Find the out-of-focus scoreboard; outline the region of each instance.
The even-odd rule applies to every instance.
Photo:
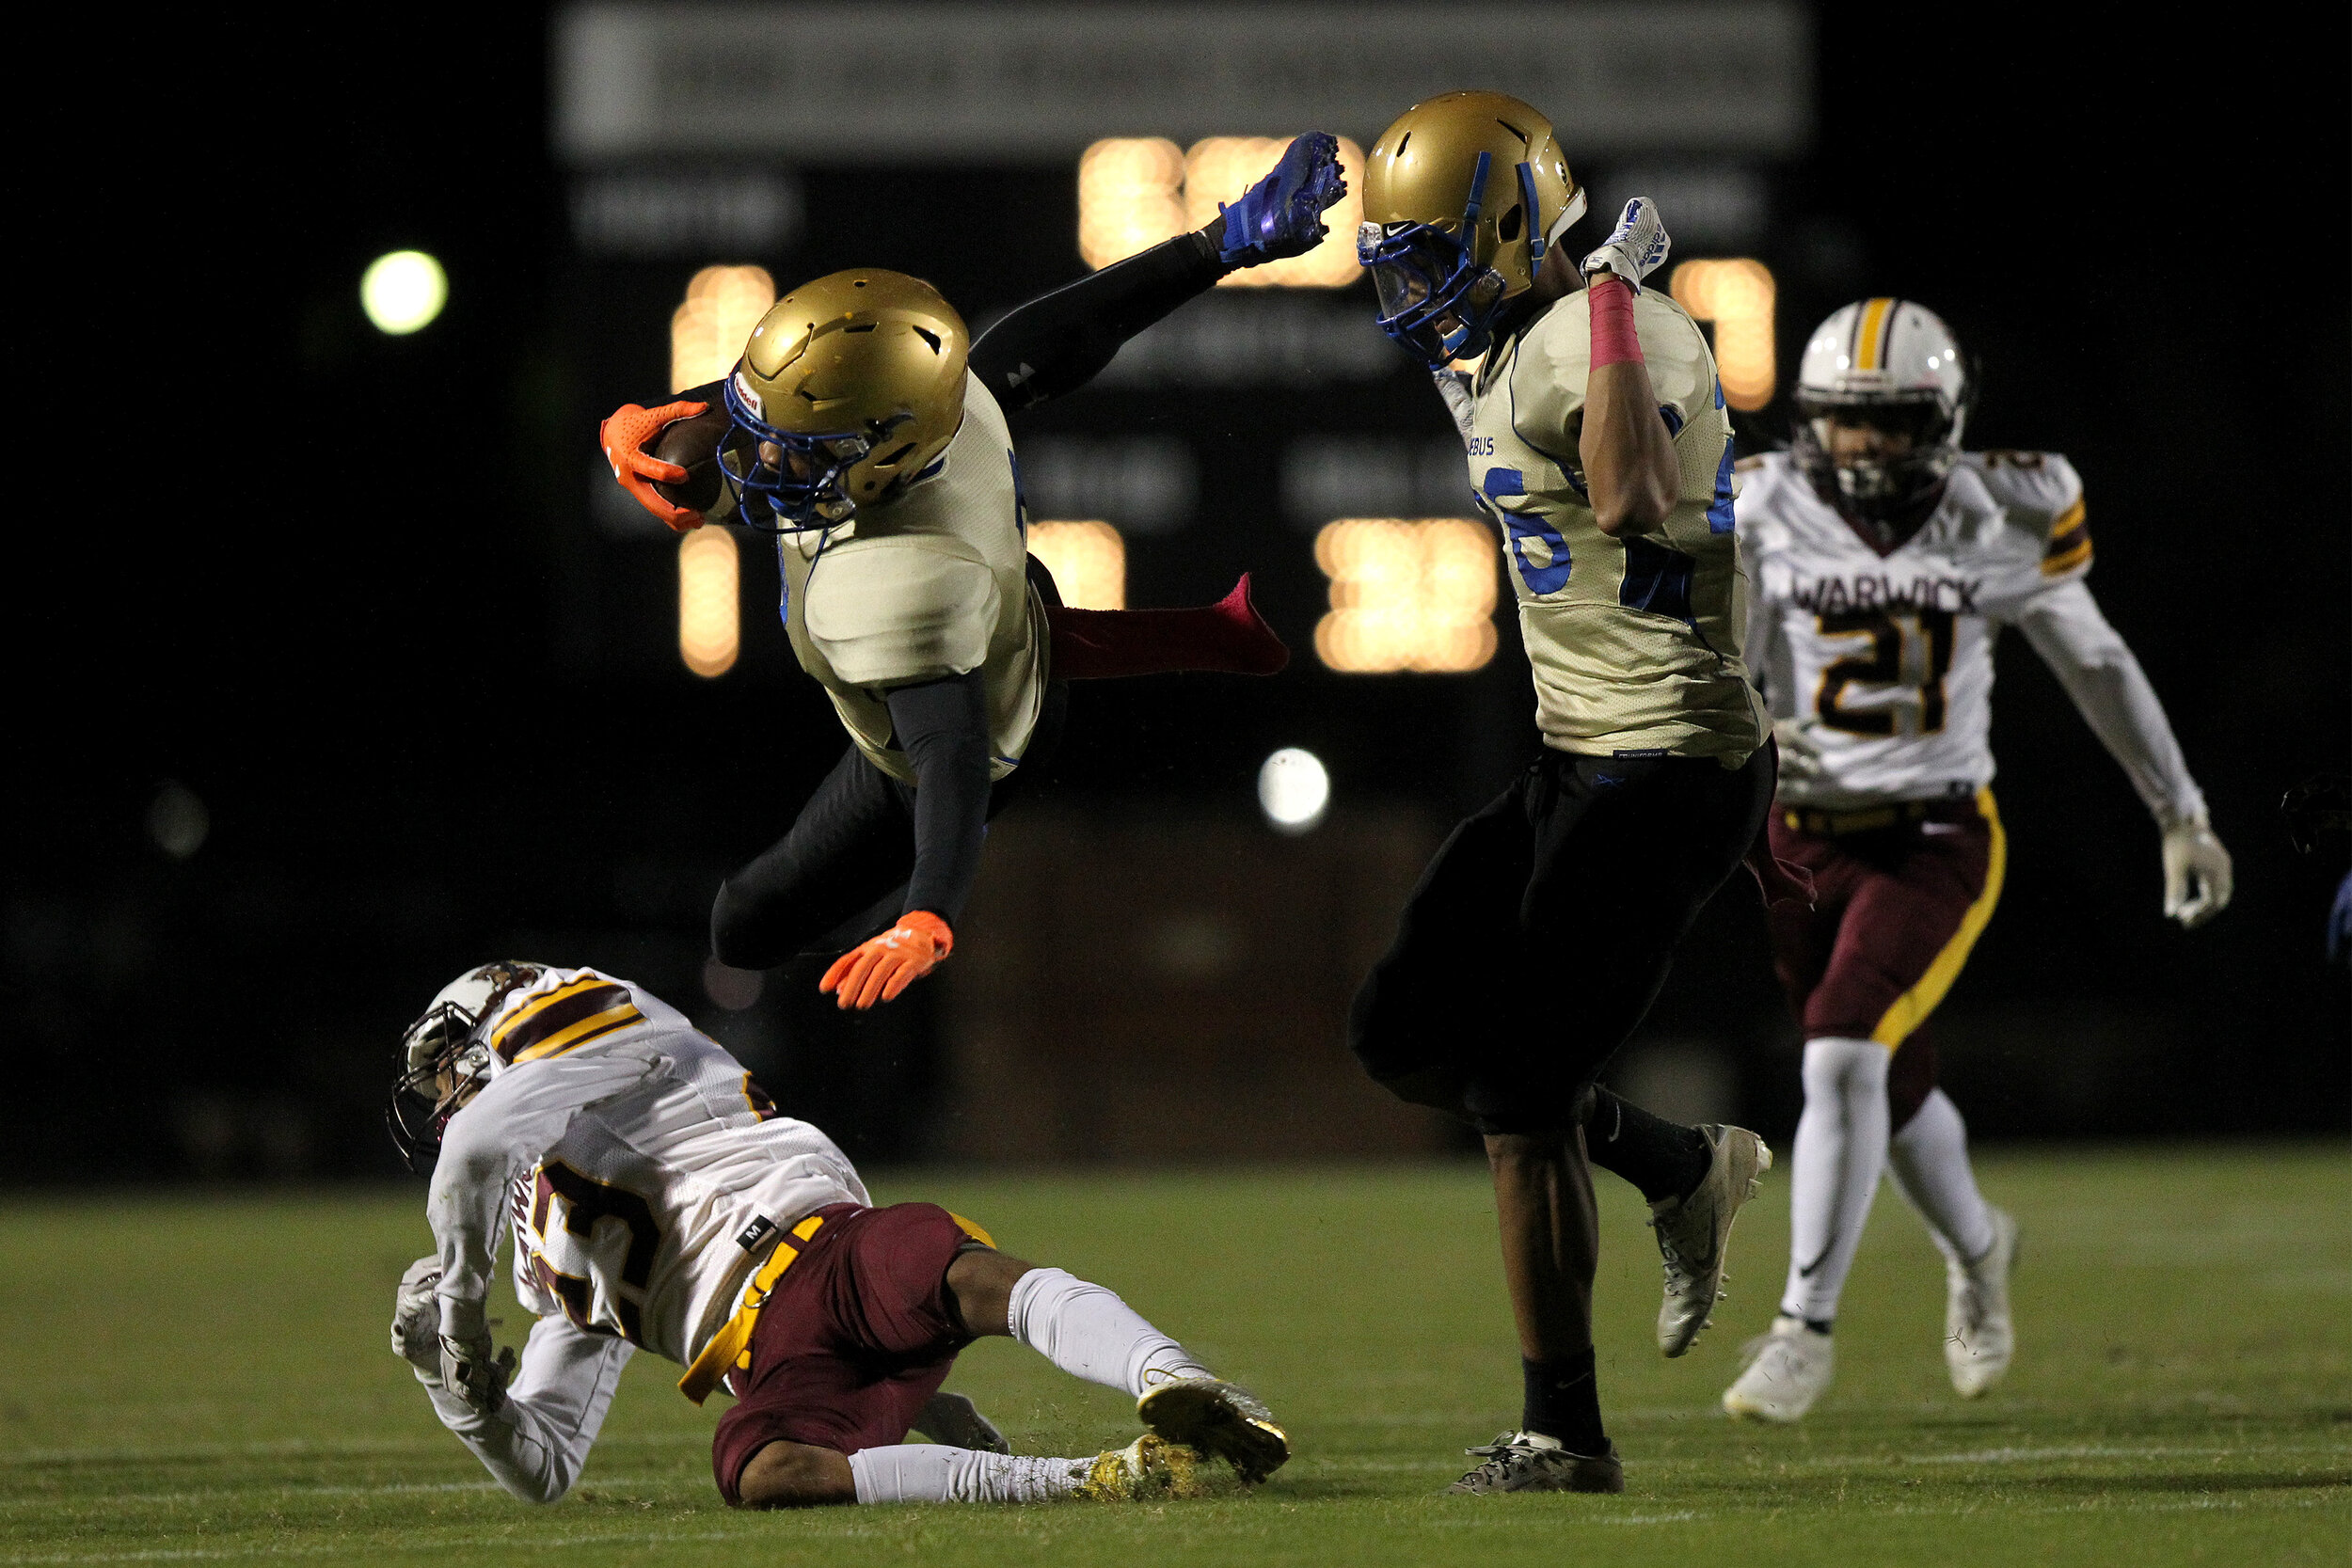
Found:
[[[1805,147],[1812,125],[1808,17],[1795,5],[1732,1],[1676,6],[576,6],[557,18],[554,141],[569,176],[573,247],[565,308],[581,428],[624,400],[646,401],[723,373],[777,290],[845,265],[894,266],[934,280],[978,330],[1021,300],[1209,221],[1307,128],[1339,134],[1351,188],[1314,253],[1242,274],[1139,337],[1089,388],[1015,420],[1035,548],[1076,604],[1146,606],[1215,597],[1242,568],[1300,658],[1284,681],[1226,688],[1210,750],[1317,738],[1344,763],[1353,736],[1388,736],[1378,775],[1400,787],[1474,794],[1495,749],[1476,736],[1527,704],[1501,549],[1470,509],[1460,447],[1422,370],[1379,334],[1353,254],[1363,147],[1413,101],[1468,86],[1515,92],[1549,116],[1593,209],[1579,232],[1597,244],[1627,195],[1653,196],[1676,239],[1666,286],[1713,333],[1728,401],[1752,420],[1773,406],[1783,341],[1804,327],[1805,256],[1784,256],[1774,223],[1780,170]],[[566,658],[611,681],[787,683],[790,658],[760,622],[773,613],[775,579],[757,534],[707,530],[675,540],[583,460],[576,560],[562,584],[557,636]]]

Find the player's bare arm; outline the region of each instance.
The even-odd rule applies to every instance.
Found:
[[[1653,205],[1639,197],[1629,203],[1610,241],[1585,258],[1582,268],[1593,315],[1593,351],[1578,444],[1597,529],[1612,537],[1655,531],[1680,498],[1679,460],[1663,419],[1633,325],[1631,301],[1644,277],[1663,261],[1671,244]],[[1546,274],[1565,273],[1565,251],[1547,258]]]

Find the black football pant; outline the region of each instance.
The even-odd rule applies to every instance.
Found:
[[[1734,769],[1707,758],[1583,756],[1549,751],[1488,805],[1459,824],[1428,866],[1403,911],[1394,942],[1356,996],[1350,1019],[1351,1044],[1369,1073],[1403,1098],[1456,1114],[1488,1134],[1559,1132],[1579,1124],[1582,1093],[1643,1019],[1664,981],[1676,945],[1756,838],[1770,806],[1775,772],[1769,746]]]

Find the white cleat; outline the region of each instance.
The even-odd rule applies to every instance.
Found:
[[[1832,1336],[1808,1328],[1801,1319],[1778,1316],[1770,1332],[1748,1342],[1746,1368],[1723,1397],[1723,1407],[1730,1416],[1785,1424],[1800,1421],[1834,1380],[1835,1364]]]
[[[1945,1353],[1953,1387],[1963,1398],[1980,1397],[2000,1381],[2010,1368],[2013,1353],[2013,1332],[2009,1295],[2010,1276],[2015,1265],[2019,1233],[2016,1222],[2005,1211],[1991,1209],[1995,1239],[1981,1257],[1968,1264],[1947,1259],[1947,1306]]]
[[[1754,1132],[1709,1123],[1698,1129],[1712,1148],[1712,1161],[1706,1178],[1687,1197],[1663,1199],[1652,1205],[1650,1224],[1656,1231],[1663,1262],[1664,1292],[1657,1326],[1659,1349],[1667,1358],[1682,1356],[1710,1322],[1714,1304],[1725,1294],[1722,1289],[1728,1240],[1739,1210],[1759,1192],[1761,1174],[1772,1165],[1772,1154]]]

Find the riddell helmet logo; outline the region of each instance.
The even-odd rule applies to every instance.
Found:
[[[764,401],[743,372],[739,370],[734,375],[734,385],[739,398],[757,419],[765,420]]]

